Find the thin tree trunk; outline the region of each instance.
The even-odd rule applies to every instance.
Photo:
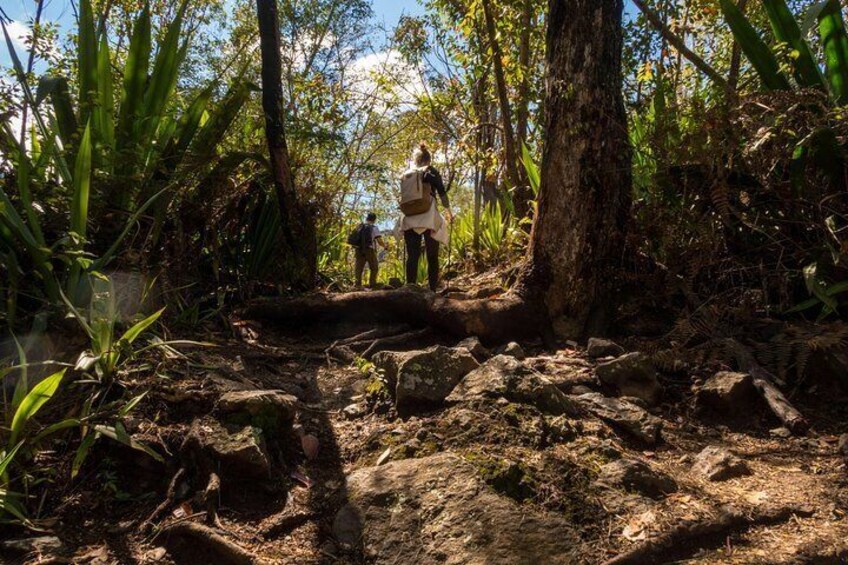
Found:
[[[549,0],[549,18],[547,38],[546,129],[541,174],[539,209],[531,237],[530,260],[522,278],[521,293],[528,300],[540,300],[558,336],[575,338],[591,331],[601,331],[606,319],[605,307],[615,299],[610,294],[614,271],[620,266],[631,203],[631,149],[628,142],[626,117],[621,88],[622,81],[621,58],[623,41],[621,23],[623,0]]]
[[[300,203],[294,182],[285,134],[284,122],[281,47],[277,0],[256,0],[259,27],[261,54],[262,101],[265,118],[266,137],[270,155],[270,162],[281,218],[282,229],[286,242],[292,253],[289,259],[293,281],[296,286],[309,288],[315,284],[317,264],[317,242],[312,214]]]
[[[518,92],[518,104],[516,120],[516,132],[519,148],[527,142],[528,131],[530,95],[531,35],[534,23],[533,3],[529,0],[524,0],[521,22],[521,28],[519,44],[519,57],[518,61],[522,74]]]
[[[688,60],[698,69],[709,77],[718,85],[723,88],[727,88],[727,82],[725,78],[712,67],[702,58],[689,49],[681,38],[672,32],[664,23],[662,18],[655,12],[649,8],[643,0],[633,0],[633,2],[645,16],[651,25],[673,46]]]
[[[482,3],[489,45],[492,53],[496,87],[500,107],[500,111],[503,130],[504,156],[507,177],[514,190],[513,197],[516,213],[521,217],[525,216],[529,208],[528,202],[532,196],[519,170],[514,131],[512,123],[512,111],[509,99],[503,64],[503,54],[497,36],[495,22],[489,0],[483,0]]]

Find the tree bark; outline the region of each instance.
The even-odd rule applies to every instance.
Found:
[[[281,49],[277,0],[256,0],[261,53],[262,102],[265,119],[266,137],[270,155],[270,162],[286,245],[291,252],[288,262],[293,285],[303,288],[311,288],[315,285],[317,268],[317,241],[312,213],[302,204],[296,191],[285,134]]]
[[[492,54],[496,88],[499,102],[503,133],[505,167],[508,179],[513,188],[513,201],[516,213],[520,217],[524,217],[529,209],[529,200],[533,199],[529,187],[519,169],[514,130],[512,123],[512,111],[509,99],[503,63],[503,53],[497,37],[495,22],[491,7],[490,0],[483,0],[482,3],[489,45]]]
[[[631,153],[627,133],[627,123],[621,88],[622,18],[623,0],[549,0],[545,132],[538,214],[531,235],[530,260],[522,278],[521,291],[526,298],[540,300],[558,336],[572,338],[603,331],[606,321],[606,306],[613,301],[612,291],[613,272],[620,266],[632,200],[631,181]]]

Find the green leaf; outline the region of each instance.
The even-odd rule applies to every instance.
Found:
[[[13,447],[5,453],[3,455],[0,459],[0,476],[5,476],[7,469],[13,460],[15,456],[23,444],[23,442],[19,442]]]
[[[65,374],[65,369],[62,370],[46,378],[33,387],[31,391],[25,396],[18,407],[12,420],[11,429],[10,445],[16,443],[28,422],[50,398],[54,395],[60,384]]]
[[[137,132],[141,130],[139,123],[143,110],[144,93],[147,81],[151,50],[151,26],[149,5],[145,5],[134,24],[124,68],[122,96],[118,121],[118,131],[116,132],[117,150],[127,170],[127,176],[132,176],[136,155]]]
[[[74,111],[67,78],[59,76],[44,76],[39,79],[36,97],[36,101],[40,104],[48,95],[51,99],[59,135],[66,150],[70,150],[74,137],[78,132],[79,126]]]
[[[132,326],[122,335],[119,341],[123,341],[132,344],[138,336],[151,325],[157,321],[166,308],[163,308]]]
[[[130,413],[138,404],[141,400],[145,398],[149,391],[146,391],[134,397],[129,401],[118,411],[118,416],[123,417]]]
[[[848,103],[848,35],[846,35],[841,6],[839,0],[829,0],[819,13],[819,30],[825,55],[826,73],[831,91],[838,104],[842,105]]]
[[[20,375],[14,391],[13,398],[11,406],[12,410],[16,409],[20,404],[28,391],[28,371],[26,353],[16,336],[12,335],[18,352],[19,362],[21,369]]]
[[[76,161],[74,179],[74,190],[71,207],[71,230],[85,238],[87,228],[91,175],[91,158],[92,154],[90,126],[87,124],[81,141]]]
[[[775,35],[778,41],[788,44],[797,54],[794,64],[793,72],[796,82],[803,87],[820,87],[826,90],[826,82],[808,44],[802,35],[801,31],[795,18],[784,0],[763,0],[763,4]]]
[[[84,436],[76,452],[74,459],[72,463],[71,476],[72,479],[77,476],[91,448],[99,435],[98,433],[93,431]]]
[[[46,427],[33,438],[32,443],[36,444],[45,438],[60,431],[81,425],[81,420],[74,418],[69,418],[50,425]]]
[[[97,42],[93,13],[91,4],[91,0],[80,0],[79,11],[77,57],[79,84],[80,123],[86,123],[97,101],[98,67]]]
[[[782,73],[775,55],[758,34],[745,16],[737,6],[734,0],[720,0],[721,9],[732,32],[746,56],[759,75],[765,87],[769,90],[786,90],[790,88],[789,81]]]
[[[111,69],[111,63],[109,49],[105,34],[101,38],[97,62],[98,86],[98,102],[94,116],[95,138],[102,148],[110,154],[115,148],[114,102]]]
[[[129,437],[122,424],[118,423],[113,427],[112,426],[98,425],[94,427],[99,433],[133,449],[145,453],[160,462],[164,462],[164,458],[154,450],[145,444]]]

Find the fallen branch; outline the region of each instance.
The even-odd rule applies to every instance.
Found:
[[[793,433],[797,435],[804,435],[809,428],[809,424],[802,414],[790,403],[774,383],[775,377],[757,363],[750,350],[734,339],[728,339],[725,344],[735,359],[740,370],[751,375],[755,387],[778,419]]]
[[[731,533],[747,529],[754,526],[774,524],[784,522],[795,516],[810,517],[814,512],[806,508],[784,507],[767,507],[748,515],[737,509],[725,506],[715,518],[693,522],[681,522],[668,531],[637,545],[636,547],[605,562],[604,565],[639,565],[645,563],[656,563],[680,560],[692,555],[703,547],[721,545]]]
[[[188,560],[176,562],[213,563],[217,565],[255,565],[258,561],[254,555],[233,542],[229,541],[212,528],[193,522],[181,522],[168,526],[155,536],[154,543],[158,545],[163,545],[169,552]]]

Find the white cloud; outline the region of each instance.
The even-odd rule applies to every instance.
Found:
[[[31,34],[30,28],[23,22],[15,20],[13,20],[6,25],[9,35],[16,48],[22,49],[26,49],[26,40],[28,40]]]
[[[414,104],[418,98],[426,93],[423,74],[420,69],[409,63],[400,52],[394,49],[390,49],[363,56],[353,62],[348,71],[347,80],[349,86],[361,92],[363,96],[377,96],[387,103],[391,101],[396,105],[407,106]]]

